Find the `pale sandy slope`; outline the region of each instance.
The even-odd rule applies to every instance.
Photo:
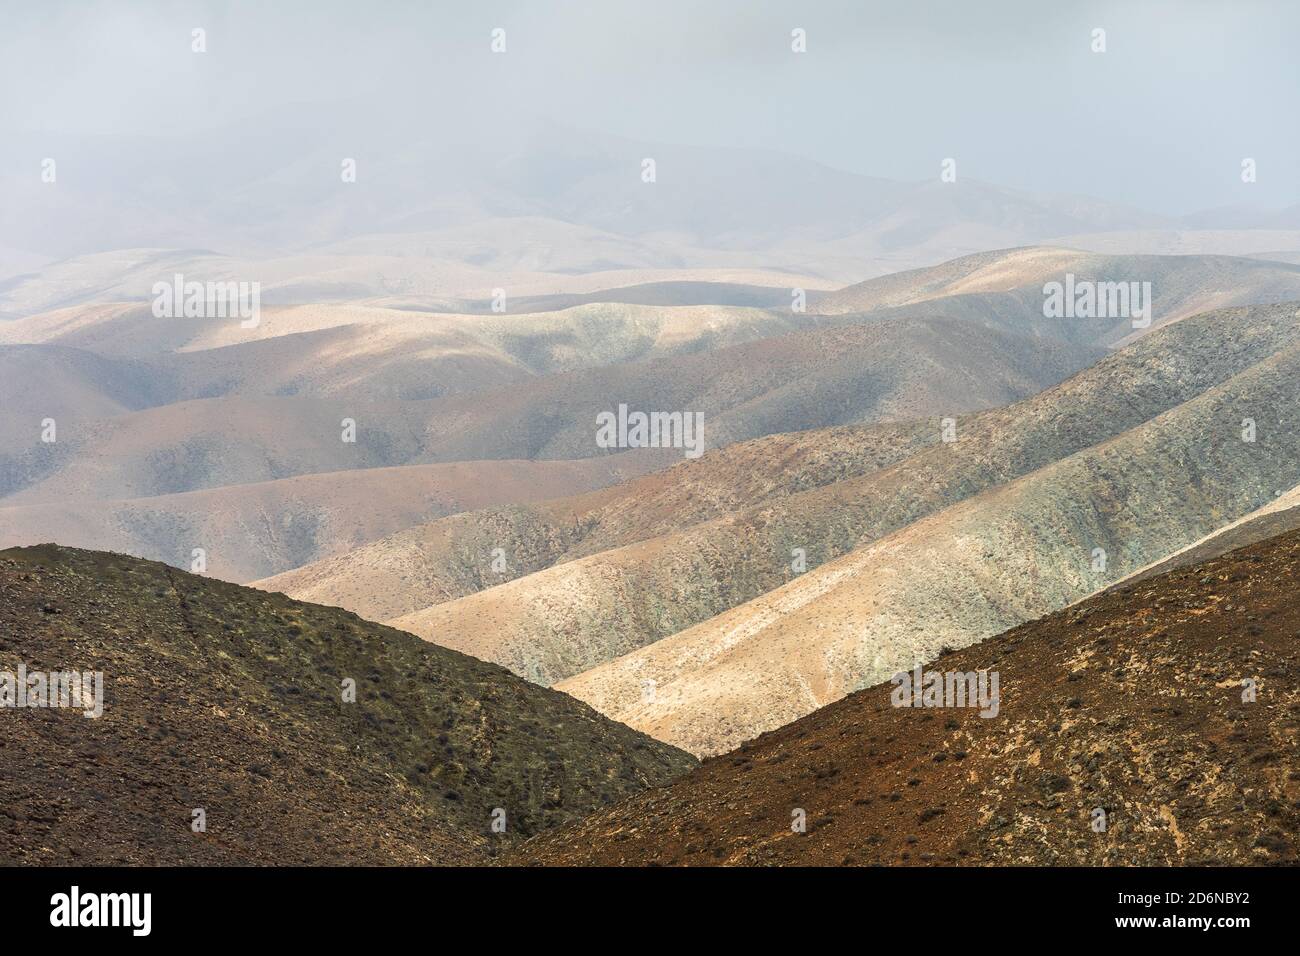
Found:
[[[578,555],[656,537],[766,502],[771,503],[807,490],[871,472],[905,458],[915,450],[938,441],[936,431],[925,422],[832,428],[781,434],[735,443],[667,468],[590,493],[529,505],[525,503],[468,512],[407,528],[335,557],[322,559],[252,584],[300,599],[343,607],[371,620],[383,620],[414,612],[522,577]],[[499,547],[505,560],[494,567],[491,556]]]
[[[1300,265],[1231,256],[1199,255],[1109,255],[1046,247],[1032,247],[975,254],[928,269],[886,276],[812,298],[817,311],[829,314],[865,314],[867,318],[882,319],[922,315],[942,317],[1031,334],[1117,348],[1163,325],[1212,309],[1300,300]],[[1134,329],[1131,317],[1070,318],[1043,315],[1044,287],[1049,282],[1065,283],[1067,274],[1073,274],[1075,283],[1148,283],[1151,302],[1150,327]]]
[[[1283,251],[1288,262],[1300,249],[1300,230],[1282,228],[1260,229],[1141,229],[1070,234],[1055,240],[1061,245],[1111,255],[1145,254],[1160,255],[1212,255],[1269,257],[1268,252]]]
[[[1075,249],[1047,246],[1031,246],[1019,248],[1002,249],[965,256],[933,266],[892,273],[813,297],[818,310],[830,314],[864,311],[912,304],[953,295],[987,292],[1003,292],[1040,282],[1091,258],[1088,254]]]
[[[177,366],[159,371],[182,379],[176,399],[234,393],[291,394],[327,393],[367,384],[377,393],[446,394],[510,383],[530,376],[716,349],[819,326],[832,314],[838,323],[900,317],[943,317],[1035,335],[1090,344],[1109,344],[1136,333],[1127,320],[1052,319],[1042,316],[1042,285],[1072,272],[1081,280],[1150,282],[1155,303],[1153,325],[1223,306],[1288,300],[1300,296],[1300,266],[1242,258],[1201,256],[1107,256],[1043,246],[977,254],[925,269],[896,274],[812,297],[809,314],[725,305],[670,306],[623,303],[592,303],[544,313],[467,315],[411,311],[354,304],[266,305],[256,328],[242,328],[238,319],[154,318],[147,304],[79,305],[0,324],[0,344],[53,344],[90,350],[102,357],[137,359],[163,358]]]
[[[381,307],[363,302],[280,305],[263,295],[263,315],[257,328],[241,328],[238,319],[155,319],[147,302],[106,304],[101,301],[47,310],[0,326],[0,344],[56,343],[127,357],[241,345],[287,335],[351,326],[378,327],[404,347],[418,346],[424,335],[429,353],[471,341],[478,350],[500,350],[532,338],[558,350],[559,368],[599,365],[615,340],[612,361],[627,361],[627,341],[639,343],[638,358],[753,340],[807,326],[813,317],[793,314],[787,303],[768,311],[718,303],[690,306],[652,305],[623,302],[588,303],[553,314],[523,313],[510,303],[525,299],[507,288],[506,313],[469,315]],[[1079,280],[1151,282],[1155,305],[1154,325],[1217,307],[1294,299],[1300,282],[1300,265],[1254,258],[1202,255],[1114,255],[1032,245],[975,254],[928,267],[895,273],[832,291],[818,291],[815,285],[801,285],[810,292],[809,313],[833,315],[879,312],[932,303],[934,310],[906,314],[967,316],[964,310],[944,311],[942,299],[961,306],[968,297],[995,296],[984,304],[1014,310],[1018,326],[1042,320],[1043,284],[1073,272]],[[742,296],[745,274],[703,270],[689,275],[724,299],[732,282]],[[1073,338],[1072,328],[1093,329],[1085,319],[1056,320],[1055,338]],[[573,287],[597,293],[606,286],[590,277],[574,277]],[[767,277],[779,287],[790,288],[804,282],[797,276]],[[357,346],[363,356],[384,347],[362,341]],[[609,280],[630,287],[635,277],[620,273]],[[391,302],[405,301],[400,291],[382,297]],[[478,306],[485,309],[492,296],[489,288]],[[1109,332],[1109,326],[1098,324],[1095,333]],[[1012,302],[996,296],[1015,292]]]
[[[381,301],[387,298],[423,308],[446,307],[459,300],[490,301],[494,289],[504,288],[510,297],[589,293],[643,283],[697,280],[783,288],[828,289],[839,283],[798,270],[755,268],[753,256],[683,247],[664,255],[634,240],[551,220],[497,219],[490,223],[415,234],[364,237],[310,253],[264,258],[239,258],[201,250],[138,248],[86,255],[39,265],[10,280],[0,292],[0,315],[17,318],[84,303],[120,300],[150,301],[155,282],[170,281],[177,272],[192,281],[257,281],[266,304]]]
[[[1291,347],[1197,398],[1121,436],[927,518],[732,611],[557,685],[619,720],[703,755],[724,750],[938,654],[943,646],[961,647],[1071,602],[1261,506],[1300,479],[1300,399],[1292,385],[1300,369],[1300,347]],[[1251,414],[1269,422],[1268,434],[1254,445],[1239,441],[1240,420]],[[1093,548],[1108,552],[1106,570],[1093,572]]]
[[[961,418],[955,444],[938,443],[938,420],[917,424],[933,441],[899,450],[897,457],[873,456],[877,467],[831,468],[785,495],[732,499],[729,510],[684,512],[680,525],[663,520],[656,496],[613,498],[594,512],[577,510],[579,527],[595,522],[590,532],[565,538],[553,567],[400,618],[401,626],[549,684],[699,623],[788,582],[793,574],[793,549],[800,548],[810,569],[962,500],[1025,475],[1116,436],[1197,397],[1297,342],[1300,335],[1290,305],[1217,311],[1167,326],[1066,380],[1017,404]],[[544,532],[565,535],[566,523],[535,508],[524,519],[476,524],[472,514],[443,531],[466,541],[489,539],[508,552],[528,547]],[[346,580],[344,555],[335,564],[334,579]],[[444,563],[444,577],[459,579],[454,562]],[[620,536],[618,527],[644,529],[639,536]],[[681,466],[676,478],[687,481],[691,466]],[[826,438],[842,447],[846,435]],[[870,451],[866,434],[857,438]]]
[[[125,500],[70,500],[53,503],[0,507],[0,548],[50,542],[87,549],[115,551],[189,568],[194,547],[205,550],[208,575],[240,583],[343,553],[401,529],[462,511],[509,503],[525,503],[563,496],[636,477],[655,465],[655,458],[635,453],[572,462],[495,461],[403,466],[305,475],[260,483]]]
[[[1226,305],[1248,304],[1277,289],[1290,288],[1295,276],[1294,262],[1189,251],[1178,254],[1108,253],[1052,246],[1030,246],[977,253],[925,268],[896,273],[812,296],[819,311],[830,313],[869,311],[927,302],[947,297],[1033,289],[1041,306],[1041,286],[1070,272],[1079,280],[1114,281],[1150,281],[1156,304],[1155,320]],[[1217,297],[1224,294],[1242,295],[1246,301],[1238,303],[1218,303]]]
[[[37,314],[0,325],[0,344],[57,344],[91,350],[103,356],[135,358],[244,346],[272,339],[349,327],[375,338],[358,337],[355,358],[362,361],[385,348],[384,335],[391,338],[390,348],[419,349],[431,360],[445,351],[463,352],[472,349],[510,363],[539,363],[532,371],[572,369],[742,342],[795,330],[807,323],[787,311],[783,316],[752,308],[722,305],[666,306],[619,303],[591,303],[557,311],[469,315],[415,311],[354,304],[264,305],[257,325],[244,328],[239,317],[217,318],[154,317],[149,304],[112,303],[79,305]]]

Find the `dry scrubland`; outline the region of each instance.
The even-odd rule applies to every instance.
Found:
[[[872,686],[712,760],[665,788],[650,790],[556,833],[537,836],[508,858],[511,863],[551,865],[1275,865],[1300,863],[1300,652],[1294,636],[1300,622],[1293,590],[1300,573],[1300,531],[1088,600],[976,645],[930,659],[929,667],[945,671],[998,670],[1002,702],[998,717],[985,719],[975,710],[892,707],[892,685]],[[793,810],[806,813],[807,832],[792,832]],[[1244,678],[1256,681],[1256,699],[1243,701]],[[1094,811],[1106,812],[1106,831],[1093,831]]]
[[[248,264],[207,253],[139,250],[51,264],[1,282],[0,347],[0,548],[49,541],[165,562],[42,545],[0,552],[4,652],[50,668],[71,657],[111,668],[114,709],[100,721],[42,712],[11,743],[36,772],[1,780],[0,860],[48,862],[74,850],[58,834],[106,827],[88,862],[267,863],[475,863],[497,858],[536,863],[1294,862],[1296,705],[1282,584],[1294,557],[1299,488],[1300,264],[1258,258],[1114,254],[1047,245],[981,253],[853,284],[674,251],[714,267],[689,271],[594,224],[561,228],[545,218],[516,220],[514,238],[468,228],[418,236],[376,236],[273,262],[260,324],[152,317],[141,284],[161,268],[239,271]],[[898,670],[929,662],[1004,668],[1004,717],[888,709],[880,683]],[[1045,319],[1042,286],[1069,273],[1080,280],[1152,282],[1153,327],[1135,331],[1129,318]],[[617,406],[703,413],[706,453],[596,447],[594,420]],[[1269,694],[1252,711],[1229,700],[1244,660]],[[504,316],[471,291],[505,273],[517,280]],[[190,838],[189,807],[224,806],[207,839]],[[1108,841],[1086,830],[1090,800],[1116,813]],[[630,264],[584,275],[583,251]],[[196,546],[206,550],[208,579],[183,573]],[[357,709],[338,704],[342,677],[358,679]],[[496,806],[510,814],[508,838],[487,830]],[[808,809],[809,833],[789,832],[792,808]],[[58,442],[36,441],[42,418],[58,420]],[[807,312],[791,311],[791,286],[808,290]],[[1063,213],[1024,206],[1021,213],[1058,223]],[[549,239],[571,243],[568,254],[540,255]],[[356,421],[356,443],[339,440],[343,418]]]
[[[693,758],[598,715],[572,698],[523,682],[501,669],[335,609],[313,606],[130,558],[47,546],[0,551],[0,661],[20,655],[30,670],[61,670],[71,661],[106,674],[104,716],[91,720],[77,710],[32,710],[7,723],[0,785],[0,864],[460,864],[485,862],[509,842],[574,819],[641,788],[665,782],[693,765]],[[497,806],[507,810],[507,834],[492,834],[490,817]],[[191,810],[209,808],[207,833],[191,832]],[[343,679],[355,680],[356,703],[342,703]]]
[[[730,611],[557,685],[614,716],[699,754],[717,753],[949,647],[961,647],[1075,601],[1263,504],[1300,483],[1299,409],[1292,383],[1300,372],[1300,347],[1284,344],[1274,353],[1171,409],[1108,439],[912,523]],[[1259,328],[1275,329],[1296,310],[1290,306],[1259,310]],[[1240,441],[1241,422],[1248,416],[1268,425],[1255,444]],[[656,698],[646,703],[640,689],[647,679],[656,681]],[[1105,569],[1093,570],[1095,548],[1106,552]],[[1230,313],[1224,318],[1240,329],[1244,316]]]
[[[569,691],[617,717],[702,754],[717,752],[809,711],[946,645],[958,647],[1085,596],[1274,499],[1300,481],[1286,414],[1296,326],[1291,305],[1210,312],[1156,331],[1059,385],[1015,405],[962,418],[955,444],[940,443],[934,424],[830,430],[735,445],[655,475],[568,501],[455,516],[262,584],[329,602],[351,580],[375,584],[407,567],[416,587],[391,588],[405,599],[468,595],[413,611],[368,586],[353,591],[366,614],[398,608],[393,624]],[[523,557],[513,581],[479,590],[492,576],[474,572],[489,541]],[[789,564],[792,547],[806,549],[810,573],[796,577]],[[1245,416],[1262,423],[1254,446],[1238,439]],[[1107,550],[1106,570],[1092,571],[1092,549]],[[642,700],[645,680],[656,681],[656,701]]]

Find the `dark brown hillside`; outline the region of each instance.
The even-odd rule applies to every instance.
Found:
[[[525,683],[506,671],[344,612],[187,574],[154,562],[44,545],[0,552],[0,671],[104,671],[104,716],[94,720],[72,709],[0,708],[0,864],[380,864],[471,863],[486,860],[504,843],[570,821],[649,785],[661,784],[694,765],[692,757],[602,717],[570,697]],[[193,809],[206,810],[207,833],[191,832]],[[506,811],[506,834],[491,833],[492,811]],[[343,703],[342,680],[356,681],[356,703]]]
[[[1051,864],[1056,865],[1297,864],[1300,860],[1300,540],[1300,530],[1092,599],[931,662],[926,669],[945,671],[997,670],[1000,676],[1001,714],[987,720],[971,708],[893,708],[888,683],[861,691],[705,764],[667,788],[645,792],[566,829],[530,840],[510,859],[519,863],[800,865],[809,864]],[[792,812],[806,811],[807,833],[791,832]],[[1095,807],[1108,814],[1105,833],[1091,828]],[[1242,701],[1245,678],[1256,681],[1257,699]]]

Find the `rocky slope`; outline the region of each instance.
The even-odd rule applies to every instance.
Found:
[[[341,555],[323,559],[252,584],[304,600],[343,607],[369,619],[383,620],[471,594],[574,558],[680,530],[760,504],[771,504],[802,492],[877,471],[939,441],[939,433],[927,422],[909,422],[782,433],[726,446],[689,461],[591,493],[539,503],[477,510],[408,528]],[[505,566],[493,567],[493,553],[500,547]],[[610,460],[642,460],[638,453],[629,452]]]
[[[735,609],[558,684],[611,716],[698,753],[718,753],[934,654],[942,646],[961,647],[1066,605],[1260,507],[1300,481],[1300,400],[1291,384],[1300,372],[1300,346],[1289,346],[1203,394],[1115,437],[913,523]],[[1262,429],[1255,443],[1241,440],[1241,421],[1257,416]],[[650,700],[643,691],[648,680],[658,689]]]
[[[1300,342],[1291,305],[1209,312],[1157,331],[1060,384],[1020,403],[958,420],[955,443],[939,442],[939,422],[927,423],[932,441],[883,466],[687,524],[677,529],[647,520],[655,536],[631,543],[599,530],[568,550],[568,561],[458,600],[401,616],[399,626],[547,682],[567,677],[700,623],[796,580],[792,552],[802,548],[809,571],[903,529],[914,522],[1103,443],[1161,417]],[[1265,495],[1253,486],[1246,498],[1230,505],[1214,504],[1179,536],[1151,546],[1171,550],[1263,503]],[[1275,410],[1265,401],[1215,425],[1215,441],[1238,437],[1244,416],[1266,422]],[[1185,468],[1155,456],[1151,480],[1186,481]],[[617,527],[640,527],[636,499],[620,499]],[[1130,571],[1141,565],[1116,563],[1151,560],[1168,552],[1160,549],[1144,560],[1136,555],[1111,554],[1111,572]],[[1087,494],[1051,483],[1048,498],[1061,504]],[[1276,425],[1261,426],[1261,444],[1240,447],[1277,447]],[[1151,436],[1186,427],[1176,418],[1157,426]],[[500,547],[511,550],[510,528],[496,527]],[[1074,598],[1117,579],[1106,576]],[[1105,488],[1089,480],[1082,487],[1106,495]],[[1277,463],[1290,462],[1290,452],[1282,446]],[[1278,475],[1283,489],[1296,483],[1286,474]]]
[[[1113,590],[1148,579],[1175,569],[1206,561],[1250,544],[1280,535],[1300,527],[1300,486],[1283,493],[1260,508],[1213,531],[1197,541],[1162,558],[1133,573],[1105,590]]]
[[[44,545],[0,552],[0,671],[103,671],[103,715],[96,719],[70,709],[1,709],[5,759],[0,762],[0,864],[438,864],[482,862],[510,841],[574,819],[647,786],[661,784],[693,766],[693,758],[608,720],[571,698],[524,683],[506,671],[342,612],[187,574],[158,563]],[[495,808],[505,810],[505,834],[491,830]],[[193,810],[206,813],[206,831],[193,831]],[[346,680],[355,681],[355,703],[343,698]]]
[[[892,706],[893,683],[874,685],[705,764],[666,788],[651,790],[521,846],[510,862],[547,865],[1259,865],[1300,863],[1300,652],[1294,636],[1299,625],[1300,533],[1291,533],[1094,598],[971,647],[931,658],[925,669],[946,672],[997,671],[1001,706],[994,718],[965,707],[915,708]],[[799,810],[807,823],[802,833],[791,827]]]

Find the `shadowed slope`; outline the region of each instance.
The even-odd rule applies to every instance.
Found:
[[[88,720],[79,709],[4,709],[4,756],[0,769],[0,863],[227,864],[465,863],[485,860],[501,843],[568,821],[648,785],[660,784],[693,765],[688,756],[605,719],[574,699],[529,685],[506,671],[341,612],[178,572],[162,564],[47,546],[0,552],[0,670],[100,670],[105,682],[103,716]],[[506,813],[506,834],[491,833],[492,812],[499,807]],[[206,833],[190,829],[195,807],[206,810]],[[344,681],[355,680],[355,703],[344,701]]]
[[[0,502],[0,548],[55,541],[66,546],[120,552],[189,569],[194,547],[206,551],[206,574],[239,583],[349,551],[395,531],[467,509],[552,498],[613,483],[648,471],[654,459],[632,453],[572,462],[487,461],[361,469],[325,473],[169,495],[120,500],[56,502],[6,507]]]

